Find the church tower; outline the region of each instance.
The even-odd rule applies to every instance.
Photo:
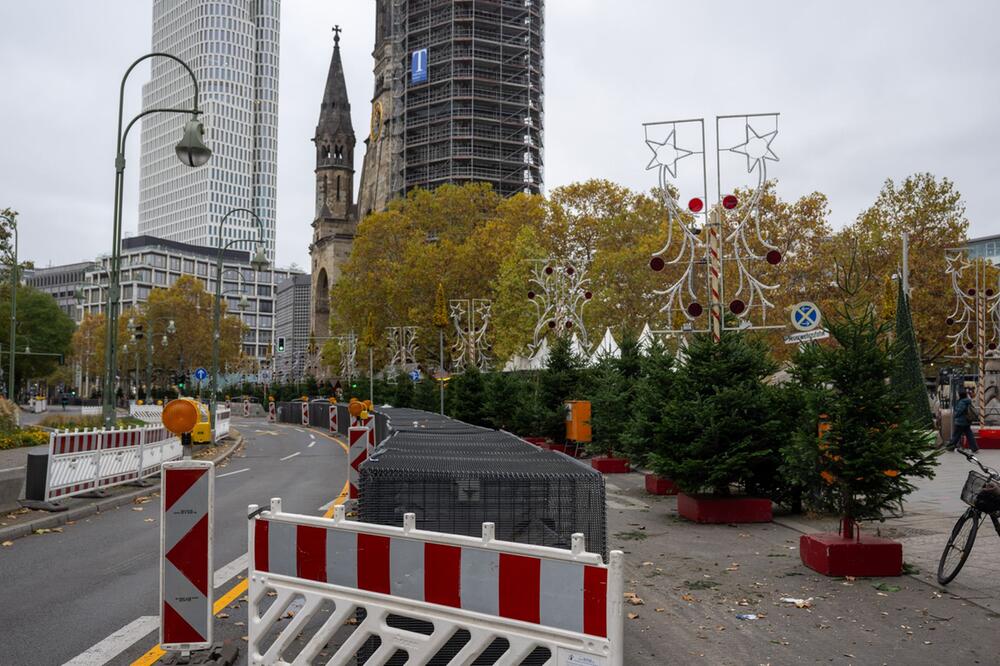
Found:
[[[337,25],[334,30],[334,48],[327,79],[318,122],[313,140],[316,151],[316,205],[313,226],[313,240],[310,246],[312,290],[311,303],[311,334],[320,347],[329,335],[330,301],[330,288],[339,276],[342,267],[349,257],[357,226],[357,218],[353,192],[355,136],[350,115],[350,108],[339,44],[341,29]]]

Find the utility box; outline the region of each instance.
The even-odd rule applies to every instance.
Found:
[[[566,413],[566,440],[581,443],[587,442],[591,442],[591,403],[588,401],[568,401],[565,403]]]

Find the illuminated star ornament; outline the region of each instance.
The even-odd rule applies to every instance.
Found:
[[[745,142],[728,149],[732,152],[745,155],[747,160],[747,173],[751,172],[766,160],[777,161],[779,159],[770,147],[777,134],[777,129],[759,136],[754,128],[746,124],[746,134],[747,138]]]
[[[659,143],[650,139],[646,140],[647,145],[654,154],[646,169],[649,170],[661,166],[667,169],[671,176],[676,178],[676,162],[692,154],[692,152],[682,149],[676,147],[676,129],[673,129],[663,143]]]
[[[967,268],[971,267],[971,263],[966,260],[964,253],[956,253],[952,254],[946,254],[945,257],[947,265],[946,270],[946,274],[961,274]]]

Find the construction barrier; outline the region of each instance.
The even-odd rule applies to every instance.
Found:
[[[325,664],[347,664],[367,657],[366,663],[385,663],[401,650],[409,663],[470,664],[489,650],[489,663],[517,664],[521,662],[587,666],[622,666],[623,662],[623,553],[612,550],[607,566],[598,554],[585,552],[583,534],[573,534],[571,550],[494,540],[494,523],[483,523],[481,538],[417,530],[415,514],[405,514],[402,528],[346,520],[343,506],[336,507],[334,520],[282,513],[280,499],[271,499],[270,511],[261,512],[251,504],[249,525],[248,658],[252,665],[311,663],[323,652]],[[341,642],[345,625],[357,625]]]
[[[275,423],[277,419],[276,418],[276,406],[274,402],[270,400],[268,408],[268,423]]]
[[[332,433],[338,433],[338,408],[336,403],[330,403],[329,408],[329,415],[328,419],[329,425],[329,431]]]
[[[162,405],[144,405],[130,404],[130,416],[137,418],[147,423],[161,423],[163,409]]]
[[[245,417],[249,417],[250,415],[250,401],[248,400],[244,400],[243,405],[243,416]]]
[[[349,499],[357,499],[359,495],[358,490],[359,485],[360,465],[368,458],[368,444],[369,432],[367,428],[361,427],[351,427],[348,432],[349,448],[348,456],[349,468],[348,472],[349,490]]]
[[[304,400],[301,404],[301,425],[308,427],[310,425],[309,412],[309,403]]]
[[[81,415],[85,416],[100,415],[102,414],[103,409],[101,405],[92,406],[88,405],[83,405],[81,408]]]
[[[214,464],[209,461],[183,460],[163,465],[163,476],[161,506],[160,573],[161,610],[160,617],[160,647],[167,651],[188,651],[208,648],[212,646],[213,566],[213,536]]]
[[[215,440],[218,441],[229,435],[231,420],[231,409],[228,405],[221,408],[216,405],[215,434]]]
[[[50,434],[48,463],[44,501],[50,501],[99,490],[146,477],[159,472],[161,463],[182,457],[181,441],[160,426],[109,430],[93,429],[55,432]]]

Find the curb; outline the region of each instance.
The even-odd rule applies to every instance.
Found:
[[[14,540],[32,534],[37,529],[49,529],[96,514],[108,511],[130,503],[137,497],[145,496],[157,491],[161,487],[158,481],[149,486],[139,488],[135,490],[80,506],[75,507],[62,512],[41,516],[21,524],[0,528],[0,541]],[[237,436],[234,442],[228,445],[213,461],[217,464],[229,458],[244,442],[244,438],[237,430],[231,429]]]

